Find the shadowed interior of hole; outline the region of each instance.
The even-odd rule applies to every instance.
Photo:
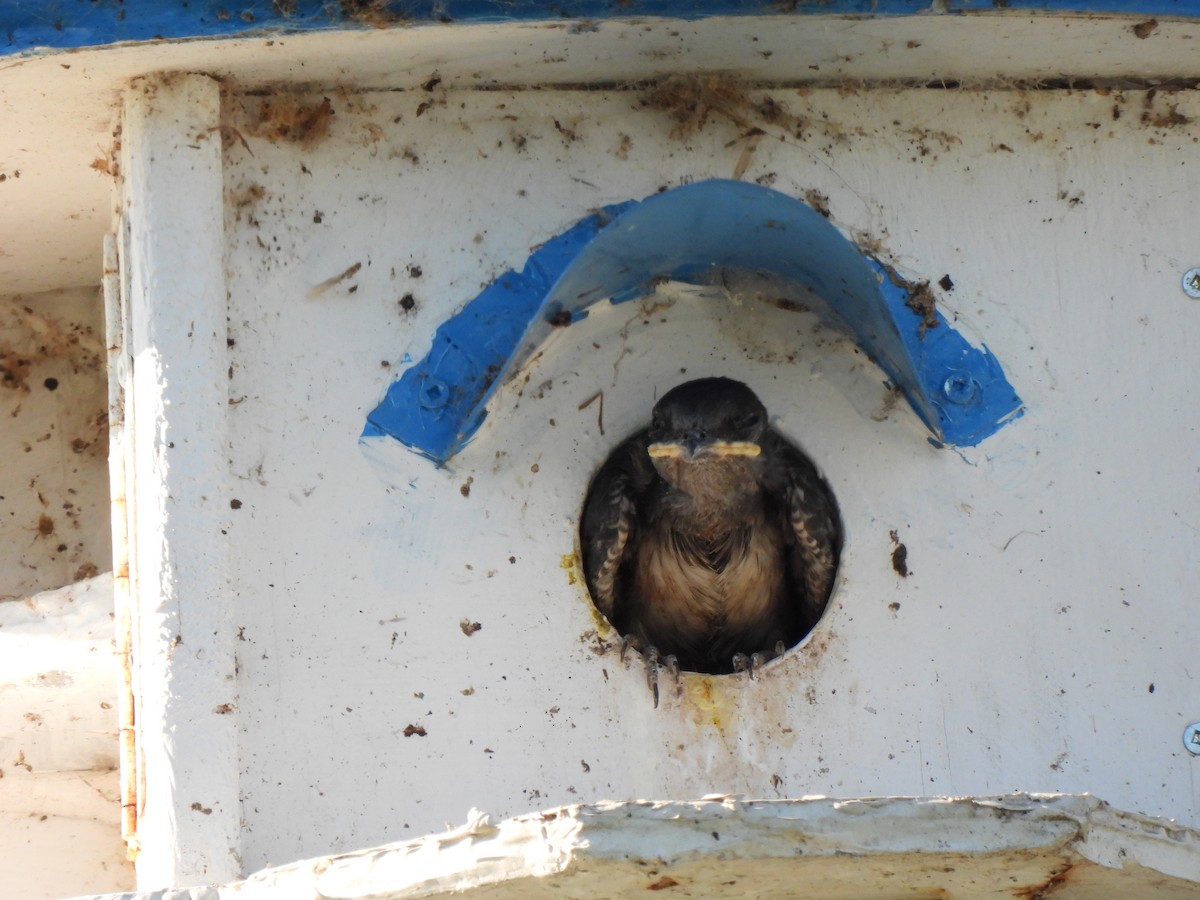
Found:
[[[656,642],[648,642],[631,627],[630,604],[654,604],[659,597],[633,595],[631,567],[653,563],[645,557],[642,539],[652,505],[670,486],[659,476],[656,480],[641,490],[610,500],[630,504],[630,526],[620,535],[606,534],[590,525],[587,513],[580,516],[580,542],[586,587],[594,605],[620,635],[652,665],[656,661],[670,668],[670,658],[679,656],[681,670],[711,675],[725,675],[754,670],[791,651],[810,634],[826,611],[836,581],[844,535],[838,503],[826,479],[819,477],[819,488],[828,500],[832,532],[833,571],[823,595],[808,604],[803,575],[798,569],[798,545],[807,539],[802,516],[793,515],[794,509],[805,510],[805,504],[765,489],[762,500],[763,522],[760,526],[770,533],[774,525],[782,539],[773,555],[763,560],[763,568],[769,567],[784,581],[786,600],[774,619],[779,641],[768,646],[744,646],[729,656],[727,664],[687,664],[682,648],[659,636]],[[600,560],[612,557],[593,550],[593,541],[613,547],[624,538],[625,542],[614,585],[615,603],[610,611],[597,598],[604,595]],[[691,614],[708,617],[714,641],[721,641],[725,618],[721,608],[713,608],[700,590],[693,599]],[[698,581],[722,586],[725,579],[684,540],[672,542],[688,565],[707,569],[713,576],[697,575]],[[752,543],[743,525],[737,525],[731,555],[723,570],[741,561],[738,554]],[[605,462],[605,466],[632,441],[637,442],[635,452],[645,453],[645,431],[639,431],[615,448]],[[589,481],[584,510],[593,502],[601,466]],[[721,591],[720,602],[729,607],[736,607],[747,598]],[[807,457],[796,444],[775,432],[776,436],[795,452]]]

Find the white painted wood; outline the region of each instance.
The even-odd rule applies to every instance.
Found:
[[[4,866],[0,866],[0,895],[9,900],[40,900],[85,892],[133,888],[133,868],[126,860],[117,825],[120,815],[116,743],[115,679],[112,648],[112,577],[106,574],[56,590],[41,592],[20,601],[0,603],[0,811],[0,832],[5,838]]]
[[[118,98],[131,77],[162,71],[202,71],[251,88],[290,83],[415,90],[436,72],[447,86],[621,84],[683,72],[734,71],[761,83],[835,84],[883,80],[940,80],[1132,78],[1185,79],[1195,75],[1195,48],[1200,28],[1194,20],[1163,18],[1144,40],[1132,30],[1146,15],[1031,15],[1013,10],[981,15],[938,15],[879,18],[809,15],[718,17],[697,21],[645,18],[630,21],[440,24],[295,35],[266,35],[255,39],[134,42],[96,49],[4,57],[0,68],[0,200],[6,213],[0,220],[0,283],[6,291],[32,292],[96,282],[100,268],[100,240],[109,227],[110,165],[117,157]]]
[[[111,569],[105,470],[108,430],[106,425],[104,321],[95,287],[58,290],[35,295],[0,296],[0,602],[15,600],[82,580]]]
[[[627,897],[660,890],[691,897],[788,897],[823,900],[886,896],[1001,898],[1048,895],[1067,900],[1106,900],[1110,898],[1193,898],[1200,883],[1200,833],[1113,809],[1091,797],[1010,795],[995,798],[753,801],[721,796],[695,801],[579,804],[495,823],[474,810],[464,826],[416,840],[305,861],[261,872],[240,883],[183,892],[139,894],[136,900],[309,900],[464,896],[482,898]]]
[[[212,463],[226,455],[226,382],[222,175],[218,83],[201,75],[146,79],[131,87],[125,104],[123,214],[129,225],[129,353],[132,369],[126,427],[133,443],[133,471],[127,486],[133,526],[131,588],[137,607],[134,651],[143,793],[140,799],[138,882],[143,888],[228,879],[240,872],[237,755],[237,693],[226,548],[222,535],[230,507],[222,475]]]
[[[1179,738],[1197,712],[1187,586],[1198,578],[1188,510],[1196,507],[1194,383],[1188,367],[1197,308],[1178,288],[1194,247],[1185,222],[1198,186],[1192,133],[1172,116],[1200,117],[1193,92],[793,90],[752,93],[735,124],[719,114],[691,137],[637,92],[416,92],[282,98],[294,112],[332,103],[328,134],[302,143],[279,138],[256,96],[236,103],[226,161],[231,357],[230,451],[210,454],[204,478],[234,485],[228,561],[238,633],[244,860],[246,867],[428,833],[475,805],[501,817],[575,800],[683,797],[728,790],[755,796],[971,795],[1017,790],[1092,792],[1125,809],[1197,823],[1196,765]],[[1028,415],[971,451],[935,451],[909,411],[892,407],[877,372],[846,343],[747,293],[660,296],[640,306],[604,307],[556,336],[499,396],[473,444],[442,471],[404,451],[369,462],[355,445],[363,420],[407,358],[424,354],[434,328],[494,277],[592,208],[700,177],[727,177],[744,161],[746,120],[766,130],[745,171],[796,197],[826,195],[833,220],[916,278],[953,277],[953,292],[934,288],[943,309],[996,353],[1029,406]],[[777,419],[826,469],[841,503],[848,534],[840,585],[830,612],[807,643],[755,680],[690,678],[655,711],[638,666],[622,665],[596,620],[571,562],[586,481],[615,442],[647,418],[654,395],[684,378],[719,372],[751,381]],[[891,531],[908,547],[909,578],[893,571]],[[767,95],[787,109],[776,122],[753,118]],[[315,295],[313,288],[359,264],[354,275]],[[596,405],[579,406],[604,390],[603,435]]]

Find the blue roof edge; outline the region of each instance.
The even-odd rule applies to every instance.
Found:
[[[0,56],[29,55],[128,42],[226,37],[251,37],[333,30],[405,27],[413,24],[626,19],[646,16],[696,19],[717,16],[779,15],[900,16],[935,13],[948,14],[1026,11],[1101,14],[1132,16],[1200,17],[1200,0],[944,0],[827,0],[784,5],[775,0],[503,0],[382,0],[378,2],[311,0],[251,0],[235,3],[195,3],[188,0],[9,0],[0,4]]]

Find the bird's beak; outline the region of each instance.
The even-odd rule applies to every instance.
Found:
[[[647,449],[648,454],[652,459],[663,458],[672,458],[691,459],[705,456],[754,458],[761,454],[760,444],[748,441],[715,441],[705,444],[698,444],[690,440],[673,442],[663,442],[650,444]]]

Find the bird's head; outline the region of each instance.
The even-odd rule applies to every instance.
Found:
[[[743,383],[723,377],[711,377],[686,382],[667,392],[655,405],[648,434],[648,454],[660,472],[666,476],[665,467],[675,468],[679,462],[699,462],[735,459],[748,460],[757,458],[761,452],[761,440],[767,428],[767,411],[755,393]]]

